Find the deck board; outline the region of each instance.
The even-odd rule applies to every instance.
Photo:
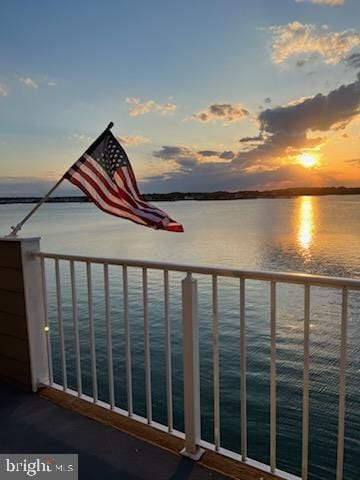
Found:
[[[45,387],[40,391],[39,395],[64,408],[72,410],[80,414],[109,426],[120,430],[134,437],[179,456],[184,444],[183,440],[144,424],[123,416],[97,405],[55,389],[49,387]],[[228,478],[239,480],[277,480],[279,477],[266,473],[243,463],[233,460],[210,450],[206,450],[203,456],[196,464],[214,471]]]

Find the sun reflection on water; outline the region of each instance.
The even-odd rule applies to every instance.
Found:
[[[313,241],[314,231],[314,201],[313,197],[307,196],[302,196],[299,201],[300,202],[297,211],[297,230],[298,228],[297,239],[298,243],[301,248],[303,254],[309,257],[309,251]]]

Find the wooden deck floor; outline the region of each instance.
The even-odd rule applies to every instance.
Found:
[[[149,426],[123,416],[58,390],[46,387],[40,390],[38,395],[64,408],[71,410],[80,414],[126,433],[136,438],[172,453],[180,457],[179,453],[183,447],[183,440]],[[214,471],[228,478],[239,480],[274,480],[280,478],[261,471],[247,465],[225,457],[213,451],[206,450],[204,455],[196,464]]]

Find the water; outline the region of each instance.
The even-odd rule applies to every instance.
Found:
[[[266,199],[225,202],[182,202],[160,205],[185,225],[185,235],[157,232],[105,215],[90,204],[46,204],[24,229],[24,235],[42,235],[42,250],[75,254],[228,266],[261,270],[294,271],[360,278],[360,196],[333,196],[329,197],[302,197],[294,199]],[[341,296],[339,290],[311,288],[310,444],[309,459],[310,479],[335,479],[336,450],[338,366],[340,335]],[[300,286],[279,285],[277,296],[277,445],[278,467],[299,475],[301,462],[301,431],[303,320],[303,290]],[[269,285],[264,282],[248,281],[246,290],[248,426],[249,457],[269,463],[269,410],[270,330]],[[224,447],[238,452],[240,443],[239,314],[239,283],[231,279],[221,279],[219,283],[219,316],[221,415],[221,440]],[[357,480],[360,475],[360,398],[358,392],[360,377],[360,297],[359,293],[349,293],[347,401],[345,441],[345,480]],[[154,416],[155,420],[166,423],[166,402],[164,352],[163,286],[161,272],[149,271],[149,308]],[[199,289],[202,437],[213,442],[213,422],[210,278],[198,275]],[[129,306],[131,330],[135,412],[145,416],[144,366],[141,271],[129,268]],[[182,351],[180,282],[184,275],[172,273],[170,277],[170,300],[175,428],[183,429]],[[116,382],[116,404],[126,409],[122,276],[119,269],[110,267],[114,366]],[[100,399],[108,400],[104,314],[103,273],[100,267],[94,267],[94,307],[97,344],[97,367]],[[88,324],[85,269],[81,266],[77,267],[78,306],[84,391],[91,394]],[[62,265],[62,287],[69,384],[75,386],[75,365],[72,338],[70,276],[68,265]],[[59,347],[56,324],[56,305],[53,263],[48,261],[49,310],[52,332],[56,379],[60,381]],[[25,205],[0,206],[0,233],[8,233],[8,226],[21,219],[30,207]]]

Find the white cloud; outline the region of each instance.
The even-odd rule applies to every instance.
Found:
[[[34,88],[38,88],[39,86],[38,82],[37,82],[30,77],[19,77],[19,82],[26,86]]]
[[[346,30],[339,32],[331,32],[327,25],[319,26],[311,24],[303,24],[297,21],[295,21],[286,25],[269,27],[272,37],[272,60],[274,64],[280,64],[293,56],[303,55],[308,59],[312,56],[316,55],[322,57],[325,64],[337,64],[344,59],[346,55],[355,47],[360,45],[360,33],[353,29]]]
[[[0,84],[0,97],[3,96],[7,96],[8,94],[8,90],[6,86],[2,84]]]
[[[133,117],[139,116],[143,115],[152,111],[158,111],[160,114],[165,115],[172,112],[176,110],[177,106],[176,104],[170,102],[163,104],[158,103],[153,100],[144,101],[142,102],[140,98],[131,97],[126,99],[126,103],[127,103],[133,106],[129,110],[129,115]]]
[[[335,6],[339,6],[344,5],[346,0],[296,0],[297,3],[310,2],[308,3],[323,5]]]
[[[22,84],[28,87],[34,88],[36,89],[40,87],[40,85],[46,85],[44,86],[54,87],[56,86],[56,82],[54,79],[50,79],[46,77],[41,78],[36,80],[33,78],[29,76],[20,76],[19,78],[18,76],[18,81]]]
[[[222,103],[214,103],[204,110],[192,115],[191,119],[200,122],[205,123],[218,120],[223,121],[224,125],[237,122],[249,114],[247,110],[239,103],[238,104]]]
[[[138,135],[129,136],[131,135],[126,135],[124,136],[118,137],[119,140],[121,144],[128,146],[136,146],[141,144],[148,143],[151,141],[145,137]]]
[[[80,143],[84,143],[89,144],[93,139],[89,135],[80,133],[74,133],[68,136],[69,140],[76,141]]]

